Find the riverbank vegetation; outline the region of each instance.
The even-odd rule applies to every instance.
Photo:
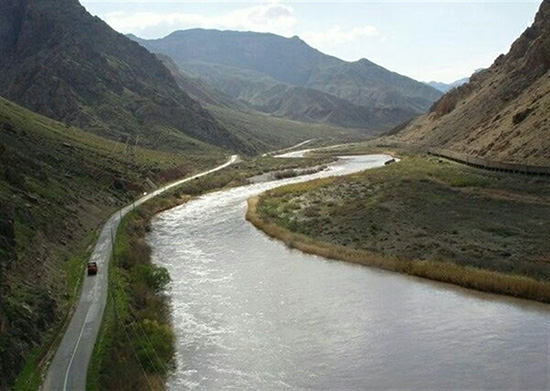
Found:
[[[0,97],[0,262],[0,390],[37,390],[41,383],[43,372],[61,337],[77,298],[86,260],[96,239],[97,230],[111,213],[157,183],[193,173],[225,160],[222,150],[213,151],[212,155],[157,151],[106,139],[33,113]]]
[[[170,323],[170,304],[164,289],[169,281],[169,276],[166,270],[151,264],[150,249],[145,240],[151,219],[155,214],[179,205],[207,192],[247,184],[247,178],[275,170],[299,169],[315,162],[320,163],[330,161],[326,158],[314,159],[279,159],[271,157],[259,157],[245,160],[214,173],[185,183],[142,205],[125,217],[118,230],[114,252],[109,272],[109,296],[99,337],[95,347],[88,375],[87,389],[91,391],[107,389],[112,390],[163,390],[166,376],[173,367],[174,337]]]
[[[168,271],[150,263],[150,249],[145,242],[145,237],[148,221],[157,211],[170,206],[168,199],[149,203],[130,213],[125,217],[119,227],[109,273],[109,296],[99,337],[96,344],[88,374],[88,390],[164,390],[164,378],[172,366],[174,353],[173,346],[174,336],[170,326],[169,303],[164,289],[169,281]]]
[[[404,159],[400,163],[350,176],[324,179],[287,186],[269,191],[256,200],[250,200],[247,218],[265,232],[300,250],[342,260],[370,265],[486,291],[550,302],[550,205],[550,179],[486,172],[441,159],[403,153]]]

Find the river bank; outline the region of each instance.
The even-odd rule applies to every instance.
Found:
[[[473,289],[545,302],[550,302],[549,272],[546,261],[549,251],[547,241],[550,228],[543,218],[549,215],[550,201],[546,195],[550,183],[541,179],[521,178],[482,172],[438,159],[409,155],[399,164],[344,178],[323,179],[276,189],[250,200],[247,219],[267,234],[285,242],[289,246],[313,254],[376,267],[454,284]]]
[[[169,290],[172,306],[176,369],[167,378],[167,389],[171,391],[186,389],[405,389],[546,389],[548,384],[546,359],[548,355],[548,305],[485,293],[345,262],[337,262],[288,248],[280,241],[271,238],[244,220],[247,199],[286,184],[334,175],[344,175],[384,165],[389,156],[343,158],[324,171],[307,177],[238,187],[206,194],[183,205],[160,213],[152,221],[147,243],[151,246],[153,263],[167,269],[172,279]]]
[[[164,288],[171,279],[165,269],[151,263],[151,250],[145,240],[152,218],[161,212],[183,204],[199,196],[216,190],[244,185],[251,178],[266,173],[276,174],[290,170],[301,172],[309,165],[328,163],[332,158],[304,159],[279,159],[269,156],[239,162],[222,170],[183,184],[137,207],[124,218],[119,226],[109,273],[109,294],[99,337],[95,347],[88,373],[88,390],[164,390],[166,375],[173,369],[174,349],[174,335],[172,330],[170,302]]]

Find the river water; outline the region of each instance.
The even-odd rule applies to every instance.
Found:
[[[148,241],[152,247],[154,263],[168,268],[173,281],[170,285],[176,341],[176,369],[168,381],[168,390],[341,390],[396,389],[400,390],[529,389],[548,390],[550,385],[550,306],[466,290],[458,287],[303,254],[269,238],[245,221],[246,198],[274,187],[314,177],[343,174],[381,165],[389,156],[373,155],[342,159],[328,171],[306,177],[253,185],[210,194],[160,214],[154,219]]]

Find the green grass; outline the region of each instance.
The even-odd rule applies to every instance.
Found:
[[[153,201],[126,216],[119,227],[112,261],[109,272],[109,296],[99,338],[96,344],[88,374],[87,390],[131,390],[150,389],[150,383],[155,390],[163,388],[163,380],[171,365],[173,357],[173,341],[174,337],[169,325],[169,311],[167,301],[163,291],[169,277],[166,270],[150,263],[150,248],[143,242],[147,221],[162,203]]]
[[[17,379],[17,390],[36,390],[48,350],[55,345],[75,299],[87,254],[95,233],[110,213],[149,189],[145,183],[147,179],[157,183],[165,182],[212,167],[228,159],[218,150],[209,152],[197,145],[197,149],[181,153],[151,150],[139,147],[125,153],[125,145],[62,124],[31,112],[4,99],[0,98],[0,213],[0,269],[0,297],[9,298],[0,304],[0,322],[3,326],[0,338],[0,387],[11,387]]]
[[[34,349],[27,358],[23,369],[17,378],[12,391],[21,391],[38,390],[41,384],[42,378],[42,373],[36,369],[43,366],[44,360],[50,352],[51,348],[59,343],[64,331],[64,323],[59,323],[53,332],[50,332],[41,345]],[[61,304],[65,308],[64,313],[68,314],[71,307],[77,297],[79,292],[79,288],[83,278],[83,265],[89,256],[89,252],[79,257],[72,258],[64,262],[60,271],[60,275],[65,277],[66,287],[64,290],[66,293]],[[14,297],[18,297],[17,293]]]
[[[550,259],[550,221],[545,217],[550,215],[550,182],[546,179],[490,173],[440,159],[406,155],[401,163],[345,177],[325,179],[287,186],[270,191],[261,197],[257,210],[261,218],[291,232],[317,242],[396,260],[400,262],[435,261],[466,268],[471,268],[521,277],[547,283],[550,279],[548,263]]]

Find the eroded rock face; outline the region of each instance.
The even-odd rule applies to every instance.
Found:
[[[436,146],[499,160],[508,160],[531,164],[550,165],[550,143],[548,135],[550,131],[549,109],[550,103],[550,0],[545,0],[541,5],[534,22],[513,44],[509,53],[498,57],[490,68],[472,75],[470,82],[448,93],[432,106],[429,113],[418,118],[401,131],[397,137],[403,140],[428,146]]]

